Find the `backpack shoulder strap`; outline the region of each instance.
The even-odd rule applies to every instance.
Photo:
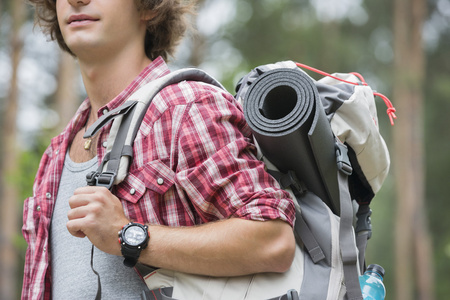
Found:
[[[107,152],[97,171],[92,172],[87,175],[87,181],[88,185],[103,186],[109,189],[123,181],[127,174],[133,155],[132,145],[145,114],[152,100],[161,90],[170,85],[185,81],[195,81],[204,82],[226,90],[219,82],[207,73],[202,70],[194,68],[185,68],[170,73],[148,83],[132,94],[124,104],[101,117],[87,129],[84,138],[88,138],[93,136],[98,133],[103,126],[114,120],[107,142]]]

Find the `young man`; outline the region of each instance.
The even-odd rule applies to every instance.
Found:
[[[33,196],[25,200],[23,234],[29,245],[26,256],[22,299],[92,299],[97,291],[97,279],[91,269],[91,263],[100,275],[104,299],[138,299],[145,285],[131,266],[138,262],[144,265],[190,273],[217,276],[234,276],[264,272],[284,272],[289,268],[294,255],[295,243],[292,228],[295,212],[292,200],[264,170],[264,165],[254,157],[255,148],[250,142],[250,132],[240,107],[230,94],[218,88],[200,82],[184,82],[168,87],[155,97],[142,123],[133,148],[134,156],[128,177],[111,192],[103,187],[86,186],[85,175],[96,168],[105,155],[105,145],[111,125],[107,126],[91,140],[82,139],[85,130],[103,114],[119,106],[134,92],[145,84],[170,72],[164,61],[171,54],[186,28],[184,17],[192,5],[180,0],[29,0],[35,5],[38,21],[47,33],[78,60],[85,88],[88,96],[64,131],[52,141],[42,158],[35,182]],[[139,253],[129,254],[118,241],[118,232],[129,222],[148,224],[148,246]],[[91,243],[97,248],[91,262]],[[130,260],[125,267],[123,254]],[[145,229],[133,223],[136,230]]]

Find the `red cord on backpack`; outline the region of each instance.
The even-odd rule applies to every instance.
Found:
[[[361,74],[354,72],[349,73],[353,75],[355,75],[362,82],[358,83],[354,82],[345,80],[325,72],[301,63],[296,63],[297,66],[314,72],[324,76],[326,76],[342,82],[354,85],[361,85],[368,86],[363,77]],[[377,96],[381,98],[385,103],[387,107],[387,113],[389,117],[391,125],[393,126],[394,124],[394,119],[398,118],[395,114],[396,110],[393,106],[391,101],[384,95],[380,93],[376,92],[373,92],[374,96]]]

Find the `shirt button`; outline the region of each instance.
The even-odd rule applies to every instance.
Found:
[[[133,195],[137,192],[136,191],[133,187],[130,191],[130,194]]]
[[[51,193],[47,192],[49,193],[46,193],[46,198],[49,199],[51,198]]]
[[[110,111],[106,108],[105,109],[104,108],[102,112],[103,114],[104,115],[105,115]]]
[[[105,148],[107,148],[107,142],[106,141],[102,143],[102,146]]]
[[[36,208],[36,209],[39,213],[41,211],[41,207],[38,205]]]
[[[164,179],[162,178],[158,178],[157,181],[158,186],[159,185],[163,185],[164,183]]]
[[[45,253],[47,249],[44,245],[43,250]]]

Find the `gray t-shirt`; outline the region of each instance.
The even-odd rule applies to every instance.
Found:
[[[74,163],[67,153],[51,224],[51,231],[50,236],[51,250],[52,289],[53,299],[57,300],[76,299],[94,299],[97,292],[97,277],[93,272],[90,265],[92,245],[88,238],[76,238],[69,233],[66,226],[68,219],[67,214],[70,208],[68,201],[76,189],[86,185],[86,174],[97,169],[97,156],[88,162],[80,163]],[[102,289],[102,299],[140,299],[141,292],[145,289],[145,285],[133,268],[129,268],[123,265],[123,258],[105,253],[95,248],[93,262],[95,270],[100,274]]]

